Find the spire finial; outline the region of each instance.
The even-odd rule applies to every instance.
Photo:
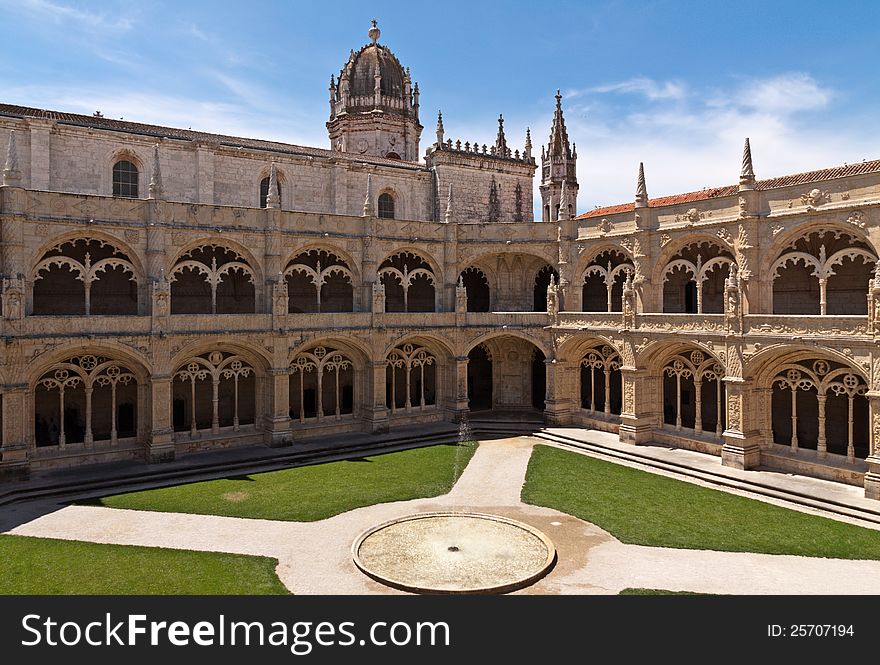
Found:
[[[160,198],[162,195],[162,182],[159,155],[159,145],[157,142],[154,146],[154,150],[151,176],[149,184],[149,198],[152,199]]]
[[[640,162],[638,175],[636,196],[635,199],[635,208],[641,208],[648,207],[648,197],[643,163]]]
[[[560,89],[557,89],[557,92],[555,96],[557,108],[561,108],[561,101],[562,97]]]
[[[532,155],[532,144],[530,132],[530,128],[527,127],[526,133],[524,153],[523,154],[524,158],[527,160],[531,159]]]
[[[441,148],[443,147],[444,137],[444,129],[442,115],[442,111],[438,111],[438,117],[436,130],[437,142],[438,147]]]
[[[367,184],[367,190],[363,208],[363,216],[373,216],[372,184],[372,175],[368,173]]]
[[[6,159],[2,177],[2,185],[15,185],[20,178],[20,173],[18,164],[17,147],[15,135],[15,130],[10,130],[9,135]]]
[[[495,146],[495,154],[502,157],[506,157],[508,151],[503,124],[503,115],[499,113],[498,124],[498,129]]]
[[[451,223],[453,216],[453,187],[451,183],[450,183],[448,188],[447,203],[444,219],[444,223]]]
[[[376,44],[382,32],[377,28],[377,19],[373,18],[371,21],[371,27],[368,31],[368,35],[372,43],[372,44]]]
[[[746,137],[743,150],[742,166],[739,186],[740,190],[747,189],[754,189],[756,185],[755,172],[754,174],[749,138]]]
[[[278,194],[278,190],[277,171],[275,161],[271,162],[268,187],[266,202],[266,208],[276,208],[280,207],[280,198]]]

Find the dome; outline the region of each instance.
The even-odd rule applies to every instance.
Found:
[[[380,86],[382,95],[403,99],[405,94],[404,81],[406,75],[403,68],[397,59],[388,48],[379,44],[371,44],[363,47],[343,73],[348,79],[350,93],[354,96],[373,96],[375,87],[375,73],[377,65],[381,76]]]

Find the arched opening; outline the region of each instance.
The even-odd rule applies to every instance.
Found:
[[[723,382],[724,368],[716,359],[699,350],[687,350],[679,353],[670,358],[663,367],[663,422],[674,427],[675,431],[691,430],[696,434],[711,434],[719,440],[724,429],[724,400],[725,392]]]
[[[484,345],[480,344],[474,347],[468,354],[467,379],[468,383],[467,390],[470,411],[479,411],[492,409],[493,403],[493,377],[492,358],[490,353]]]
[[[268,198],[270,178],[271,177],[267,176],[261,179],[260,185],[259,204],[260,208],[268,208]],[[281,204],[281,183],[280,178],[276,178],[276,183],[278,202],[279,208]]]
[[[482,271],[475,267],[469,267],[461,273],[460,278],[465,287],[467,295],[467,312],[490,312],[490,290],[487,277]]]
[[[384,192],[378,198],[378,218],[393,219],[395,218],[395,199],[390,193]]]
[[[139,172],[137,166],[131,161],[127,159],[121,159],[114,164],[112,170],[112,195],[118,197],[139,198]]]
[[[632,264],[624,254],[615,250],[608,250],[598,255],[585,270],[582,294],[582,312],[622,312],[622,294],[627,272],[635,272]]]
[[[775,371],[772,385],[771,416],[772,436],[774,443],[790,447],[795,452],[801,449],[816,450],[821,457],[829,453],[846,457],[850,460],[868,457],[870,437],[868,403],[865,394],[868,388],[862,376],[843,364],[828,359],[796,361],[784,364]]]
[[[549,265],[545,265],[537,272],[534,283],[533,306],[533,311],[538,312],[547,312],[547,289],[553,279],[558,284],[559,275],[557,270]]]
[[[412,252],[400,252],[384,260],[377,271],[385,290],[385,312],[435,312],[435,276],[429,263]]]
[[[109,442],[113,446],[121,440],[133,439],[137,436],[138,384],[136,376],[123,364],[106,357],[88,354],[56,363],[41,376],[34,389],[34,442],[37,447]]]
[[[331,252],[323,249],[311,249],[296,256],[288,265],[284,272],[288,287],[288,311],[292,313],[313,312],[353,312],[353,286],[354,276],[346,262]]]
[[[188,431],[192,438],[198,437],[205,430],[214,435],[220,434],[222,429],[230,429],[236,433],[241,427],[255,424],[256,408],[256,383],[255,368],[246,360],[232,352],[214,351],[190,358],[180,365],[174,374],[172,401],[173,424],[175,431]]]
[[[408,343],[394,348],[386,357],[386,402],[393,416],[399,411],[423,410],[436,405],[437,393],[437,359],[426,347]]]
[[[543,411],[545,407],[546,391],[546,377],[545,356],[539,349],[535,348],[532,353],[531,400],[532,408]]]
[[[580,377],[580,405],[592,418],[601,415],[607,418],[621,413],[622,399],[622,379],[620,370],[621,360],[619,355],[610,345],[603,345],[589,349],[581,360]]]
[[[136,315],[138,311],[138,287],[135,269],[130,259],[114,246],[104,241],[86,238],[80,238],[59,244],[46,252],[34,270],[33,315]]]
[[[230,249],[215,245],[194,248],[180,257],[171,272],[171,314],[235,314],[255,312],[255,296],[254,271],[240,254]]]
[[[845,233],[837,231],[824,230],[810,233],[794,241],[773,264],[771,270],[773,278],[773,314],[845,315],[863,315],[867,313],[867,301],[865,296],[876,261],[873,251],[867,244]]]
[[[326,420],[339,420],[344,416],[353,414],[355,401],[354,386],[354,364],[350,357],[342,351],[323,346],[317,346],[307,351],[300,352],[290,363],[289,393],[291,419],[303,423],[311,419],[320,422]]]
[[[393,152],[388,152],[385,156],[386,159],[398,160],[402,159],[400,155],[396,152],[391,151]]]
[[[733,258],[729,251],[713,243],[706,241],[698,241],[683,247],[666,265],[663,272],[663,313],[701,313],[712,314],[723,313],[724,286]]]

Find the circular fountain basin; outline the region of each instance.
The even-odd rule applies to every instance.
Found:
[[[384,523],[367,530],[356,539],[352,547],[353,558],[359,569],[372,578],[394,588],[420,593],[465,594],[504,593],[528,586],[549,572],[556,560],[555,546],[544,534],[528,525],[499,516],[476,513],[436,512],[407,516]]]

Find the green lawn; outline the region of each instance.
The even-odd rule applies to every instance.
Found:
[[[535,505],[550,507],[598,525],[625,543],[665,547],[855,559],[880,559],[880,532],[804,513],[547,446],[536,446],[530,461],[522,494],[523,501]]]
[[[272,558],[220,553],[103,544],[6,535],[0,535],[0,594],[76,594],[123,595],[172,594],[263,595],[288,593],[274,572],[278,561]]]
[[[363,458],[288,469],[244,476],[110,496],[97,500],[100,505],[118,508],[296,521],[317,521],[360,507],[387,502],[437,496],[448,492],[474,453],[477,444],[471,443],[438,445]]]

